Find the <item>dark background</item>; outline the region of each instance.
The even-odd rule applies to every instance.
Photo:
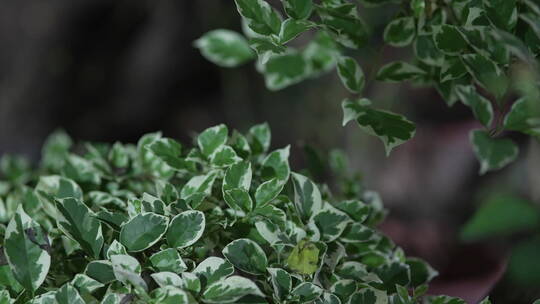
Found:
[[[203,59],[191,43],[207,31],[217,28],[241,29],[233,1],[227,0],[188,1],[184,0],[136,1],[74,0],[0,0],[0,153],[20,153],[37,162],[43,141],[54,129],[63,128],[76,140],[136,142],[143,133],[160,130],[167,136],[189,142],[197,132],[219,123],[244,131],[255,123],[268,122],[272,129],[274,149],[292,143],[291,167],[298,169],[307,165],[302,151],[306,144],[328,151],[333,148],[343,148],[351,159],[351,170],[361,172],[367,186],[380,192],[392,214],[382,228],[411,254],[423,256],[441,271],[441,277],[434,285],[435,290],[466,297],[471,303],[488,292],[504,268],[507,244],[498,242],[464,245],[457,240],[456,234],[462,223],[470,217],[478,204],[477,193],[483,189],[508,189],[537,200],[539,196],[539,148],[520,137],[515,137],[522,149],[519,161],[508,168],[482,177],[478,177],[478,165],[469,143],[468,131],[478,126],[467,108],[459,104],[449,109],[435,90],[369,81],[365,93],[379,107],[402,113],[418,124],[416,137],[386,158],[380,141],[361,133],[355,126],[341,127],[341,99],[348,96],[334,72],[315,80],[310,80],[278,92],[270,92],[264,86],[264,82],[251,63],[236,69],[222,69]],[[362,13],[373,27],[374,37],[367,49],[354,53],[368,76],[389,60],[411,57],[409,50],[381,47],[380,34],[389,14],[383,10],[367,10]],[[514,288],[504,280],[496,288],[495,295],[504,301],[510,296],[516,304],[532,293],[506,292]]]

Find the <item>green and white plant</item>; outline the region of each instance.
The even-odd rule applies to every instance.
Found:
[[[184,146],[173,139],[154,133],[143,136],[136,145],[84,143],[76,146],[64,132],[51,135],[44,146],[41,165],[35,170],[21,157],[3,156],[1,160],[0,201],[0,303],[101,303],[105,304],[144,303],[287,303],[346,304],[465,303],[458,299],[425,296],[429,282],[437,273],[421,259],[409,257],[376,227],[386,213],[379,196],[373,191],[362,190],[348,191],[344,194],[332,194],[327,185],[317,184],[304,174],[290,171],[288,147],[270,151],[271,134],[267,124],[253,126],[245,135],[233,130],[232,135],[224,124],[200,132],[194,147]]]
[[[244,28],[244,35],[223,28],[205,34],[194,43],[208,60],[225,67],[234,67],[256,59],[257,70],[264,76],[266,85],[270,90],[278,90],[335,69],[345,88],[355,97],[343,100],[344,122],[355,121],[362,130],[381,139],[388,154],[395,147],[412,138],[415,133],[415,125],[403,116],[383,110],[362,95],[365,84],[373,79],[384,82],[408,82],[436,89],[450,107],[459,101],[468,106],[479,123],[479,129],[471,131],[471,142],[480,164],[480,174],[499,169],[515,160],[518,155],[518,145],[510,139],[500,137],[508,131],[514,131],[540,138],[540,107],[539,66],[537,57],[540,52],[540,7],[536,1],[526,0],[281,0],[281,8],[273,7],[265,0],[234,0]],[[369,7],[369,13],[386,18],[387,12],[395,12],[380,34],[386,45],[397,48],[408,47],[414,56],[411,60],[389,62],[379,67],[374,75],[365,75],[361,67],[350,54],[360,49],[372,48],[377,43],[372,34],[374,25],[366,23],[361,16]],[[359,58],[360,62],[374,61],[373,58]],[[304,37],[292,43],[300,34]],[[310,42],[301,46],[306,39]]]

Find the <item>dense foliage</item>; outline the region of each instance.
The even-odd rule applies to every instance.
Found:
[[[143,136],[136,145],[116,143],[112,145],[87,143],[75,145],[65,133],[55,133],[45,143],[40,167],[33,170],[24,158],[6,155],[1,158],[0,203],[0,232],[2,243],[0,254],[0,303],[250,303],[311,303],[324,304],[399,303],[465,303],[457,299],[424,296],[428,283],[437,273],[421,259],[409,257],[388,238],[374,228],[386,214],[378,194],[364,189],[346,173],[345,158],[334,152],[330,164],[343,191],[333,195],[327,185],[315,183],[304,174],[291,172],[288,161],[289,147],[269,151],[271,134],[267,124],[253,126],[245,136],[235,130],[230,136],[226,126],[218,125],[200,133],[193,148],[183,146],[175,140],[154,133]]]
[[[518,157],[518,146],[510,139],[500,137],[507,131],[516,131],[536,137],[540,137],[540,115],[537,56],[540,51],[540,6],[533,0],[361,0],[281,0],[282,6],[279,11],[265,0],[235,0],[236,7],[242,18],[245,36],[230,30],[218,29],[204,35],[194,43],[206,58],[221,66],[233,67],[257,58],[256,67],[264,76],[268,89],[278,90],[336,68],[338,75],[346,89],[355,97],[343,101],[345,123],[353,119],[363,131],[381,138],[388,154],[396,146],[412,138],[415,133],[415,125],[403,116],[375,108],[367,98],[360,98],[366,82],[374,78],[379,81],[390,82],[410,81],[416,84],[434,87],[450,107],[459,100],[471,109],[481,128],[470,132],[471,143],[480,162],[480,174],[502,168]],[[380,34],[386,44],[392,47],[412,47],[413,60],[389,62],[378,68],[376,75],[365,75],[361,67],[354,58],[347,56],[350,51],[369,47],[374,43],[371,25],[364,22],[359,11],[364,14],[368,7],[371,14],[386,16],[381,12],[396,12]],[[301,46],[297,42],[307,40],[308,44]],[[364,63],[374,58],[359,58]],[[294,40],[302,34],[303,39]],[[381,7],[378,12],[372,7]]]

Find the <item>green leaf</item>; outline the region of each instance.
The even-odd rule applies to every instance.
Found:
[[[531,52],[525,43],[521,39],[510,33],[500,30],[493,30],[491,33],[496,41],[504,45],[507,50],[514,55],[523,61],[534,66],[537,64],[533,54]]]
[[[152,291],[151,295],[153,302],[151,303],[170,304],[187,304],[192,303],[190,300],[190,295],[185,291],[181,289],[174,286],[163,286]]]
[[[411,280],[410,284],[414,287],[418,287],[428,283],[435,277],[438,275],[438,272],[431,267],[428,263],[420,259],[416,258],[407,258],[406,263],[409,266],[411,275]]]
[[[325,210],[320,211],[313,216],[312,220],[319,230],[321,234],[321,240],[325,242],[331,242],[337,239],[343,232],[348,224],[351,223],[351,219],[344,213],[336,209],[327,207]]]
[[[494,25],[502,29],[507,31],[511,31],[516,26],[517,20],[517,15],[516,0],[483,0],[482,2],[487,16]]]
[[[101,222],[106,224],[116,231],[120,231],[122,224],[126,222],[129,218],[126,214],[118,212],[111,212],[104,210],[97,212],[96,214],[96,218],[101,221]]]
[[[294,39],[301,34],[316,26],[313,22],[305,20],[288,19],[283,22],[279,36],[280,43],[284,44]]]
[[[206,195],[210,195],[212,188],[214,182],[217,176],[217,171],[210,171],[205,175],[201,175],[192,177],[188,182],[182,189],[180,194],[180,198],[186,199],[195,194],[200,193]]]
[[[208,32],[194,42],[194,46],[198,48],[206,59],[217,65],[224,67],[237,67],[255,58],[255,54],[244,37],[241,35],[233,31],[223,29],[219,29]]]
[[[337,242],[332,242],[334,243],[329,243],[328,246],[327,251],[324,258],[324,263],[333,271],[334,271],[336,267],[346,255],[346,251],[344,246],[341,243]]]
[[[539,5],[534,2],[536,1],[528,0],[524,0],[523,2],[525,6],[526,7],[533,13],[536,15],[540,15],[540,7]]]
[[[310,303],[318,298],[322,295],[323,291],[323,289],[322,289],[316,285],[308,282],[303,282],[296,287],[292,290],[291,294],[299,299],[300,303]]]
[[[260,246],[252,240],[246,239],[238,239],[230,243],[224,248],[222,252],[226,259],[237,268],[245,272],[256,275],[260,275],[266,273],[266,268],[268,263],[266,255]]]
[[[100,184],[101,180],[101,174],[94,164],[85,158],[74,154],[70,154],[67,158],[65,164],[62,169],[62,174],[71,179],[78,182],[96,184]]]
[[[280,245],[284,243],[289,243],[287,236],[280,230],[279,226],[266,219],[262,219],[255,222],[255,227],[262,238],[268,242],[272,246]]]
[[[134,258],[128,255],[113,255],[111,258],[111,262],[114,274],[116,279],[126,284],[130,284],[137,289],[141,289],[146,291],[148,288],[146,282],[140,277],[141,271],[141,267],[138,261]]]
[[[426,6],[425,1],[423,0],[412,0],[410,4],[410,6],[413,12],[414,12],[414,16],[418,18],[419,17],[424,13]]]
[[[285,299],[287,295],[291,292],[292,288],[292,278],[290,274],[286,271],[280,268],[266,268],[270,275],[272,286],[276,297],[281,300]]]
[[[393,263],[382,265],[373,270],[381,280],[382,282],[380,287],[389,292],[394,292],[396,289],[396,285],[405,286],[410,283],[410,269],[408,265],[403,263],[397,262],[391,262]]]
[[[512,195],[497,193],[492,193],[486,200],[464,226],[461,232],[461,238],[467,241],[474,241],[492,237],[500,237],[507,236],[524,231],[533,230],[540,222],[540,216],[535,206],[528,201]]]
[[[248,141],[252,151],[255,155],[267,152],[270,146],[271,136],[271,132],[268,123],[263,123],[254,126],[249,129],[248,136]]]
[[[480,85],[496,97],[497,99],[501,99],[505,94],[507,90],[509,81],[507,77],[501,69],[491,60],[479,54],[468,54],[461,57],[468,71]]]
[[[256,189],[255,196],[255,200],[257,208],[261,207],[276,198],[283,189],[284,185],[284,181],[274,178],[270,180],[263,183]]]
[[[290,146],[286,146],[285,148],[279,149],[272,152],[262,161],[262,178],[267,179],[276,178],[284,182],[288,180],[290,172],[290,169],[288,160],[290,152]]]
[[[249,28],[255,32],[262,35],[279,34],[281,26],[281,18],[277,11],[272,8],[265,0],[235,0],[236,6],[239,13],[246,21]]]
[[[312,13],[313,5],[313,0],[282,0],[283,5],[286,13],[292,18],[297,19],[308,19]]]
[[[100,191],[92,191],[87,193],[87,195],[89,200],[89,204],[87,205],[94,206],[92,205],[99,206],[114,206],[120,208],[124,208],[126,207],[126,203],[122,200],[119,198],[114,196],[109,193]]]
[[[311,217],[322,209],[323,205],[321,194],[316,184],[306,177],[297,173],[292,173],[292,179],[294,187],[294,203],[298,214],[303,220],[307,222]]]
[[[92,293],[98,289],[104,286],[105,285],[84,274],[79,273],[75,275],[75,276],[71,282],[71,284],[83,293]]]
[[[177,250],[172,248],[166,249],[153,254],[149,259],[153,267],[162,272],[166,271],[176,273],[181,273],[186,270],[187,270],[187,266],[179,254]]]
[[[433,27],[433,39],[437,48],[442,52],[448,55],[457,55],[467,50],[468,44],[462,33],[460,32],[456,26],[444,24],[444,25],[437,26]]]
[[[149,144],[158,139],[161,138],[161,133],[157,132],[155,133],[150,133],[145,135],[138,141],[137,146],[137,160],[141,167],[153,176],[165,178],[169,178],[175,173],[174,170],[159,158],[150,150],[146,148]]]
[[[164,215],[166,210],[165,211],[166,207],[165,203],[156,197],[145,192],[140,200],[140,208],[141,212],[152,212],[160,215]]]
[[[208,257],[203,261],[193,270],[193,274],[197,275],[201,281],[202,285],[208,285],[221,280],[229,276],[234,273],[234,268],[232,264],[225,260],[221,258],[217,257]]]
[[[362,224],[358,223],[354,223],[348,226],[347,226],[340,238],[340,241],[346,243],[354,243],[365,242],[371,240],[376,234],[374,230]]]
[[[440,66],[444,60],[444,56],[436,47],[432,37],[430,34],[419,34],[416,38],[413,47],[416,58],[421,61],[429,65]]]
[[[41,163],[44,168],[50,169],[54,171],[59,171],[65,163],[65,160],[73,143],[72,140],[67,133],[62,130],[55,130],[52,134],[48,136],[45,142],[41,151],[42,157]]]
[[[415,125],[404,117],[387,111],[373,109],[369,106],[371,101],[364,99],[353,101],[345,99],[342,104],[344,115],[343,125],[345,125],[349,120],[355,119],[360,128],[365,132],[371,135],[376,136],[384,143],[386,154],[389,155],[393,148],[402,144],[414,136],[416,129]]]
[[[151,143],[148,147],[155,155],[161,159],[168,165],[176,169],[183,169],[185,166],[184,160],[181,157],[181,144],[174,140],[169,138],[160,138]]]
[[[386,303],[388,300],[386,294],[376,289],[370,288],[365,288],[357,292],[352,295],[349,303],[368,304],[373,304]]]
[[[79,243],[84,250],[90,255],[95,258],[99,257],[104,241],[103,239],[101,223],[95,216],[93,212],[83,203],[79,200],[74,198],[64,198],[64,199],[55,200],[58,211],[56,220],[59,228],[68,236]]]
[[[226,144],[228,137],[228,130],[226,126],[222,124],[209,128],[208,128],[198,135],[197,142],[200,149],[203,154],[207,157],[209,157],[217,151],[222,146]]]
[[[113,240],[113,241],[109,246],[106,252],[106,257],[110,259],[110,256],[115,255],[123,254],[127,254],[127,252],[125,248],[121,243],[116,240]]]
[[[302,50],[302,55],[309,67],[308,73],[308,77],[316,77],[333,69],[339,56],[340,52],[339,47],[330,35],[325,31],[319,31],[306,47]]]
[[[45,212],[51,217],[56,218],[57,208],[56,209],[54,199],[59,199],[71,197],[78,199],[82,199],[83,194],[81,188],[73,180],[56,175],[50,175],[48,176],[41,176],[35,188],[35,191],[40,201]]]
[[[250,39],[249,42],[250,47],[255,50],[259,58],[261,63],[264,64],[268,61],[270,57],[276,54],[281,54],[286,51],[286,47],[282,45],[283,41],[277,41],[277,39],[273,37],[266,37],[255,37]]]
[[[246,278],[238,276],[232,276],[220,281],[215,282],[209,285],[205,290],[202,296],[204,303],[211,303],[220,304],[233,303],[247,295],[265,296],[263,294],[254,282]]]
[[[0,255],[2,255],[3,263],[1,264],[4,264],[0,266],[0,284],[18,293],[22,291],[24,288],[17,280],[14,276],[13,272],[9,263],[5,264],[4,263],[6,263],[5,250],[5,248],[1,248],[3,249],[0,249]]]
[[[354,294],[357,290],[357,285],[355,281],[353,280],[339,280],[332,285],[330,289],[332,293],[339,297],[342,303],[349,303],[349,300],[352,294]]]
[[[151,274],[152,279],[161,287],[169,286],[182,287],[182,279],[176,273],[170,272],[157,272],[159,273],[155,273]]]
[[[362,69],[353,58],[349,57],[340,57],[338,62],[337,67],[338,74],[341,80],[344,85],[350,92],[358,94],[363,90],[365,83],[365,77]]]
[[[415,21],[413,17],[400,17],[392,21],[385,27],[384,34],[384,41],[388,44],[395,47],[403,47],[411,44],[415,37],[416,31]]]
[[[358,49],[366,44],[368,37],[368,32],[364,23],[358,15],[357,6],[351,3],[347,3],[334,6],[318,6],[317,11],[322,22],[332,34],[337,42],[348,48]]]
[[[249,194],[246,190],[237,188],[237,189],[226,190],[224,194],[224,199],[228,206],[233,209],[242,211],[248,213],[252,211],[253,207],[253,203]]]
[[[14,183],[25,183],[28,178],[28,174],[30,170],[30,165],[29,161],[25,157],[19,156],[7,155],[3,155],[0,159],[0,171],[4,177]]]
[[[310,275],[314,273],[318,270],[319,258],[319,248],[313,243],[305,240],[301,240],[294,248],[287,258],[287,264],[290,269],[298,273],[306,275]]]
[[[497,139],[491,138],[487,132],[482,130],[475,130],[471,132],[470,138],[475,153],[481,165],[480,170],[480,174],[485,174],[486,172],[500,169],[512,162],[517,158],[519,150],[518,146],[514,142],[509,139]]]
[[[51,257],[48,251],[50,248],[50,243],[47,235],[43,229],[26,214],[20,204],[17,211],[6,228],[4,240],[4,254],[16,280],[27,290],[33,293],[38,289],[45,280],[51,264]]]
[[[240,159],[236,154],[236,153],[232,147],[226,145],[222,145],[224,146],[221,146],[211,155],[210,160],[211,164],[216,167],[226,167],[241,161],[241,157]]]
[[[518,17],[528,24],[531,29],[536,35],[536,36],[540,38],[540,19],[539,21],[537,15],[530,13],[521,13]]]
[[[440,82],[445,82],[461,78],[462,77],[467,74],[467,70],[465,66],[461,60],[459,56],[447,56],[444,61],[441,68],[440,77]]]
[[[156,180],[156,193],[159,198],[167,205],[172,203],[180,198],[180,196],[175,186],[172,184],[168,182],[162,180],[158,180],[157,182]]]
[[[128,297],[128,295],[122,296],[120,294],[116,293],[109,293],[107,294],[106,294],[100,304],[120,304],[122,300],[124,297]]]
[[[251,148],[246,137],[235,130],[233,130],[233,133],[230,139],[229,143],[240,157],[245,158],[249,157],[251,154]]]
[[[248,161],[242,161],[228,167],[225,174],[222,187],[223,191],[230,190],[238,188],[249,192],[252,178],[252,172],[251,163]]]
[[[456,93],[457,95],[465,105],[469,106],[473,112],[475,117],[486,127],[490,127],[493,121],[494,115],[493,108],[491,102],[479,94],[473,86],[456,86]]]
[[[324,292],[322,296],[313,303],[316,304],[341,304],[342,302],[336,295],[326,292]]]
[[[184,272],[183,272],[181,276],[182,278],[182,288],[189,291],[195,293],[193,294],[198,294],[201,290],[201,282],[197,275],[192,273]]]
[[[338,276],[344,279],[348,279],[358,281],[364,281],[364,280],[368,274],[367,270],[365,265],[358,262],[352,261],[346,261],[341,264],[335,271]]]
[[[518,131],[528,134],[536,136],[540,136],[540,106],[531,98],[521,98],[513,103],[511,108],[504,118],[504,129]]]
[[[114,166],[118,168],[125,168],[129,165],[130,157],[128,154],[128,151],[125,146],[118,142],[115,142],[110,150],[108,155],[108,159],[112,164]]]
[[[302,54],[291,50],[284,53],[270,57],[266,63],[259,67],[259,70],[264,74],[266,87],[270,90],[280,90],[291,85],[298,83],[305,79],[307,77],[309,70],[308,64]]]
[[[371,212],[370,206],[361,201],[357,200],[345,200],[334,206],[344,212],[356,222],[361,223],[365,221]]]
[[[171,221],[166,236],[169,246],[177,248],[182,248],[190,246],[200,239],[204,231],[206,223],[205,217],[203,213],[199,211],[192,210],[183,212],[175,216]]]
[[[284,211],[283,210],[272,205],[267,204],[261,207],[255,208],[254,213],[262,216],[269,220],[280,227],[284,227],[286,222],[286,215]]]
[[[69,284],[64,284],[57,292],[56,290],[55,297],[56,303],[61,304],[85,304],[85,302],[78,292],[72,285],[68,283]]]
[[[113,270],[111,262],[106,260],[96,260],[88,263],[84,272],[89,277],[96,280],[101,283],[107,284],[115,280],[115,276]]]
[[[425,71],[414,65],[401,61],[396,61],[387,64],[380,68],[376,76],[377,80],[387,82],[400,82],[408,80],[412,80],[417,78],[426,74]]]
[[[149,212],[145,212],[137,215],[124,224],[121,229],[119,239],[122,244],[126,247],[129,252],[136,252],[145,250],[158,242],[167,230],[168,224],[168,219],[164,216]]]
[[[5,289],[0,291],[0,304],[12,304],[14,302],[11,298],[9,293],[8,290]]]

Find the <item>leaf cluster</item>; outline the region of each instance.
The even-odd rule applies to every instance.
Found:
[[[277,90],[335,69],[344,87],[355,97],[343,100],[344,122],[354,120],[362,130],[381,139],[388,154],[395,147],[412,138],[415,133],[415,125],[403,116],[373,107],[371,102],[361,94],[368,78],[384,82],[410,82],[436,89],[450,107],[460,101],[469,108],[480,125],[479,129],[471,131],[470,138],[476,155],[480,162],[480,174],[499,169],[515,160],[518,155],[518,146],[512,140],[499,137],[507,131],[516,131],[538,138],[540,134],[539,78],[537,57],[540,51],[540,6],[532,0],[370,0],[351,1],[345,0],[281,0],[281,8],[272,7],[266,0],[234,0],[244,26],[244,35],[225,29],[210,31],[194,43],[206,58],[220,66],[233,67],[255,59],[257,68],[264,76],[267,88]],[[348,54],[374,44],[370,24],[366,24],[360,14],[371,8],[370,14],[391,10],[397,12],[387,23],[381,35],[386,45],[398,48],[411,47],[415,57],[409,62],[401,60],[383,64],[373,77],[366,77],[361,66]],[[301,35],[306,43],[292,41]],[[360,58],[366,63],[374,58]]]
[[[332,194],[327,185],[314,183],[308,176],[291,171],[288,160],[289,146],[270,151],[271,134],[267,124],[253,126],[245,135],[236,131],[230,132],[224,124],[209,128],[197,135],[193,148],[156,133],[144,135],[136,145],[119,143],[111,144],[84,143],[76,146],[64,132],[52,134],[45,144],[40,168],[33,169],[20,157],[2,156],[0,192],[0,303],[178,303],[280,303],[284,304],[313,303],[321,304],[358,303],[455,303],[460,300],[443,297],[426,297],[427,285],[437,272],[421,259],[409,257],[376,227],[386,214],[379,196],[374,191],[358,190],[352,195]],[[343,159],[332,162],[335,169],[342,170]]]

